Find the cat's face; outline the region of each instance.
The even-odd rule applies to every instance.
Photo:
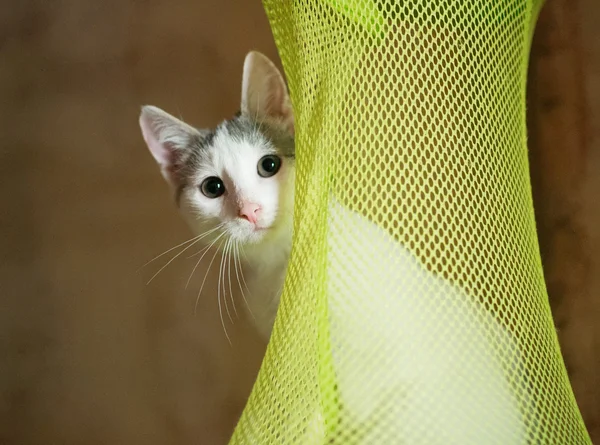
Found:
[[[293,204],[294,158],[293,118],[286,87],[278,70],[265,56],[252,51],[245,59],[241,111],[235,118],[225,121],[214,130],[197,130],[154,106],[143,107],[140,122],[144,138],[151,152],[160,165],[163,175],[172,188],[178,205],[187,221],[198,235],[205,234],[207,243],[215,241],[215,247],[222,247],[229,238],[239,243],[255,245],[268,240],[290,235]]]
[[[181,191],[179,199],[180,206],[188,222],[199,235],[219,226],[214,235],[224,233],[239,242],[252,244],[281,235],[284,230],[290,231],[293,205],[294,153],[293,138],[282,131],[275,131],[265,124],[260,126],[243,115],[232,120],[224,122],[213,132],[207,134],[197,145],[187,162],[183,178],[185,185]]]

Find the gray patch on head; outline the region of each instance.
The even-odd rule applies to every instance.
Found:
[[[241,115],[229,120],[224,121],[221,125],[224,130],[229,134],[232,139],[241,140],[246,140],[251,143],[258,143],[262,142],[257,137],[257,125],[245,117]]]
[[[283,157],[291,158],[295,158],[295,140],[292,134],[281,128],[269,125],[265,125],[259,129],[263,134],[276,148]]]
[[[182,176],[185,177],[192,175],[199,165],[201,165],[208,161],[208,151],[212,146],[214,138],[216,134],[216,130],[199,130],[198,130],[200,134],[193,137],[189,142],[189,146],[188,148],[189,154],[182,167]]]
[[[192,137],[189,142],[188,155],[180,169],[179,174],[182,183],[176,192],[175,200],[178,206],[182,192],[188,184],[186,178],[192,177],[201,164],[208,162],[210,150],[213,149],[213,142],[216,135],[224,130],[233,139],[247,141],[252,144],[261,145],[268,144],[273,147],[280,156],[290,159],[295,159],[295,143],[293,135],[284,129],[273,124],[257,122],[248,118],[238,112],[233,118],[224,121],[213,130],[198,129],[200,134]]]
[[[232,138],[240,140],[246,140],[254,144],[260,144],[266,142],[270,143],[282,157],[295,158],[295,143],[293,135],[281,127],[270,123],[255,121],[241,115],[222,123]]]

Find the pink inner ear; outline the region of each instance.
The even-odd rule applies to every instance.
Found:
[[[271,75],[269,79],[269,84],[268,88],[269,92],[269,103],[267,112],[271,115],[287,120],[289,116],[289,112],[286,101],[287,97],[285,87],[281,82],[281,79],[276,76]]]
[[[289,132],[293,135],[295,135],[295,127],[293,118],[287,121],[287,127]]]
[[[269,78],[269,83],[268,88],[270,94],[267,113],[274,117],[280,118],[291,133],[294,134],[294,119],[292,107],[289,98],[287,90],[282,78],[280,76],[272,75]]]
[[[157,162],[164,168],[170,170],[175,162],[175,158],[173,150],[161,143],[158,138],[150,120],[145,116],[141,116],[139,121],[143,137],[150,151]]]

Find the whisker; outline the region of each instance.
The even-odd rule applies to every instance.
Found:
[[[225,276],[224,267],[226,254],[229,244],[230,246],[231,239],[227,239],[225,246],[222,253],[221,261],[219,270],[218,289],[218,296],[219,302],[221,295],[221,277],[223,281],[223,299],[227,314],[231,322],[233,322],[229,309],[226,295],[225,282]]]
[[[205,232],[206,237],[207,236],[211,234],[215,231],[223,227],[225,225],[222,223],[217,226],[209,231],[210,232]],[[204,248],[199,251],[187,257],[186,259],[189,259],[194,257],[200,254],[204,251]]]
[[[201,294],[206,280],[211,267],[218,253],[218,248],[217,248],[208,266],[200,288],[197,297],[194,310],[194,315],[198,314],[197,313],[197,308],[199,301],[200,296]]]
[[[201,241],[202,237],[197,238],[197,239],[187,246],[176,255],[172,258],[155,273],[146,284],[147,285],[161,272],[170,264],[177,258],[187,250],[200,241]]]
[[[247,262],[248,261],[249,261],[245,251],[242,244],[241,246],[240,244],[240,248],[243,255]]]
[[[156,256],[152,259],[140,267],[136,272],[137,273],[138,273],[145,267],[154,261],[175,249],[193,241],[198,239],[201,235],[197,235],[171,248]]]
[[[238,263],[239,265],[239,270],[241,275],[244,282],[245,287],[248,288],[243,277],[243,273],[241,261],[239,257],[239,245],[236,241],[234,252],[234,259],[235,269],[236,275],[242,296],[246,306],[250,314],[254,320],[256,320],[249,305],[247,300],[240,280],[240,276],[238,273]]]
[[[173,261],[184,252],[188,249],[207,236],[222,226],[222,224],[212,229],[196,236],[178,245],[171,248],[154,258],[148,262],[138,270],[138,272],[144,267],[167,253],[190,242],[192,242],[176,255],[154,274],[153,277],[145,284],[147,285],[165,268]]]
[[[196,302],[194,313],[195,315],[197,312],[197,307],[201,293],[203,288],[210,269],[223,242],[222,240],[221,243],[217,249],[216,248],[215,253],[213,256],[205,274],[204,278],[197,297]],[[223,319],[221,303],[219,297],[218,302],[219,313],[222,326],[226,337],[230,345],[232,345],[232,343],[225,326],[224,319]]]
[[[228,274],[229,288],[231,301],[236,318],[240,318],[239,317],[235,303],[231,282],[231,258],[233,250],[233,247],[234,241],[232,240],[229,247],[227,254],[228,258]]]
[[[205,246],[198,251],[193,254],[186,257],[186,261],[188,259],[190,259],[205,252],[208,246]]]
[[[196,263],[186,283],[185,290],[189,285],[190,281],[197,268],[206,254],[210,249],[210,248],[214,246],[217,241],[224,236],[225,232],[222,232],[213,242],[203,249],[204,252],[200,258]]]
[[[241,258],[239,259],[240,263],[240,269],[242,280],[246,289],[250,295],[250,297],[252,293],[246,283],[245,278],[243,274],[243,270],[242,267]],[[243,253],[243,246],[240,246],[240,247]],[[238,254],[238,259],[239,257],[239,252]]]

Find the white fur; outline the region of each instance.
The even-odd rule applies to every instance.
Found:
[[[335,372],[342,402],[355,424],[371,427],[361,432],[361,444],[427,443],[433,445],[521,445],[526,443],[526,430],[514,388],[523,388],[522,374],[524,365],[514,338],[498,321],[459,289],[426,269],[412,253],[386,231],[364,217],[344,207],[331,197],[329,210],[328,251],[328,287],[329,319]],[[512,370],[512,376],[505,372],[505,367]]]

